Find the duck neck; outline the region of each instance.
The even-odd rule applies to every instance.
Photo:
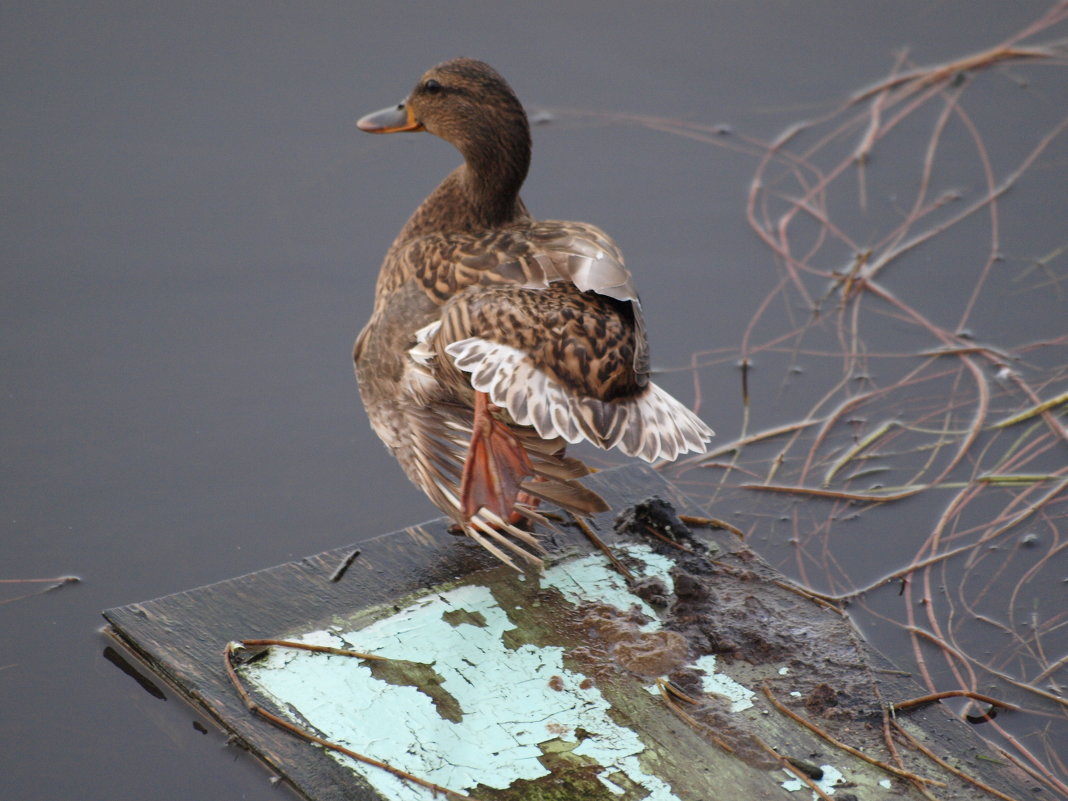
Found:
[[[393,243],[397,248],[412,240],[429,234],[453,232],[471,233],[499,227],[528,218],[529,215],[518,193],[528,172],[532,144],[524,115],[521,125],[514,125],[505,136],[496,131],[468,140],[471,144],[458,146],[466,162],[448,175],[414,213]]]
[[[498,227],[527,215],[519,198],[519,191],[526,177],[530,163],[531,145],[529,130],[525,124],[514,128],[507,137],[496,132],[478,140],[474,145],[460,149],[466,159],[459,175],[470,206],[471,222],[478,228]]]

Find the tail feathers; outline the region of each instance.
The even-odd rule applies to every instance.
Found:
[[[606,511],[609,507],[599,495],[575,480],[591,474],[590,468],[579,459],[564,455],[565,443],[558,436],[546,441],[529,429],[514,429],[530,459],[535,479],[522,484],[523,491],[578,515],[590,515]]]
[[[706,444],[715,433],[689,409],[656,384],[650,384],[642,395],[627,403],[631,405],[626,418],[622,423],[619,446],[623,452],[650,462],[660,459],[673,460],[683,453],[706,451]]]
[[[588,516],[606,511],[610,508],[601,496],[575,481],[529,481],[522,484],[522,490],[528,494],[554,504],[566,510],[581,516]]]

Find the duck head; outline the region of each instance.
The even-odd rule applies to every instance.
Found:
[[[391,133],[409,131],[427,131],[454,145],[464,157],[471,192],[475,195],[493,195],[493,206],[505,208],[513,206],[529,167],[531,144],[529,124],[526,113],[514,92],[502,76],[484,62],[467,58],[459,58],[434,66],[422,76],[403,102],[362,117],[357,124],[360,130],[372,133]]]

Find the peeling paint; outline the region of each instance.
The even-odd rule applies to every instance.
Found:
[[[356,630],[311,631],[298,639],[302,642],[354,649],[412,663],[389,675],[366,660],[274,648],[269,655],[242,668],[243,675],[294,721],[311,727],[322,736],[450,789],[469,792],[480,785],[501,790],[549,775],[553,760],[572,759],[591,766],[591,778],[607,798],[681,801],[666,780],[648,772],[641,758],[646,747],[637,732],[612,720],[610,704],[594,682],[565,666],[563,647],[516,644],[506,636],[515,627],[487,587],[467,585],[420,599],[393,615]],[[652,619],[650,631],[659,627],[654,610],[632,594],[599,555],[571,560],[547,569],[540,586],[556,589],[573,604],[596,599],[625,610],[637,605]],[[434,797],[431,792],[337,754],[333,756],[364,776],[381,795],[399,801],[424,801]],[[670,561],[639,545],[623,550],[642,565],[637,572],[661,577],[670,587]]]
[[[702,689],[707,693],[723,696],[731,702],[730,711],[736,713],[753,707],[754,692],[725,674],[716,671],[716,655],[708,655],[700,657],[693,665],[705,673],[702,683]]]
[[[642,599],[631,593],[623,577],[613,570],[607,568],[603,556],[591,555],[559,564],[547,570],[542,582],[543,586],[556,588],[568,600],[576,605],[586,601],[599,600],[624,611],[637,605],[641,612],[654,620],[642,629],[654,630],[659,628],[656,611]],[[645,545],[633,544],[618,547],[617,552],[620,557],[634,560],[629,569],[639,578],[654,577],[660,578],[673,593],[674,583],[669,571],[674,564],[669,558],[657,554]]]

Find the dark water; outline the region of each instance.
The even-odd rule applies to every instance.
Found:
[[[966,2],[915,5],[895,2],[552,3],[521,10],[486,2],[330,6],[256,3],[95,4],[6,3],[0,15],[4,164],[0,199],[3,528],[0,579],[78,574],[83,583],[0,605],[0,766],[4,798],[263,798],[275,793],[263,772],[165,690],[161,701],[106,657],[99,610],[213,582],[386,532],[437,515],[373,437],[359,404],[349,358],[351,342],[370,311],[374,275],[389,241],[415,205],[458,160],[448,146],[427,136],[369,137],[354,130],[357,116],[401,99],[422,69],[457,54],[484,58],[506,75],[528,107],[642,114],[713,123],[768,140],[794,121],[827,111],[850,92],[886,74],[904,45],[916,63],[936,62],[990,46],[1038,16],[1046,3]],[[744,203],[755,160],[648,128],[559,112],[534,130],[536,157],[523,197],[536,216],[595,221],[619,240],[643,294],[657,365],[683,367],[697,348],[733,348],[775,278],[771,255],[745,224]],[[705,379],[703,413],[724,439],[736,436],[742,411],[736,372],[721,366],[723,384]],[[1063,186],[1038,230],[1063,232]],[[690,403],[692,379],[680,371],[661,381]],[[1045,322],[1015,320],[1015,325],[1064,326],[1047,309]],[[11,599],[33,585],[0,585]]]

